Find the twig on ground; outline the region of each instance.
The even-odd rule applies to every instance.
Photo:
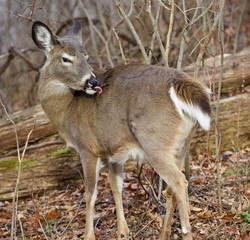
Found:
[[[21,219],[18,217],[20,227],[22,236],[22,239],[25,240],[25,237],[22,225]]]
[[[155,218],[151,220],[141,229],[136,232],[133,237],[135,237],[142,231],[150,224],[154,221],[156,221],[154,220],[158,217],[155,217]]]
[[[39,223],[41,229],[45,238],[47,239],[45,240],[48,240],[48,238],[45,232],[40,220],[38,219],[36,219]]]
[[[77,215],[81,205],[84,200],[84,198],[82,198],[79,204],[75,214],[70,220],[70,221],[63,231],[61,234],[60,232],[60,236],[62,236],[68,228],[74,219]]]
[[[159,204],[165,208],[164,204],[162,204],[162,202],[158,200],[158,198],[156,194],[152,185],[146,176],[142,173],[143,178],[144,177],[148,184],[153,194],[154,198],[158,204]]]

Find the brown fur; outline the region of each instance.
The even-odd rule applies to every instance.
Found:
[[[205,86],[181,72],[174,69],[148,65],[138,64],[123,66],[119,66],[97,75],[98,83],[103,89],[103,94],[87,97],[79,93],[88,82],[84,77],[91,73],[86,61],[82,54],[82,45],[74,40],[74,36],[58,39],[57,45],[53,39],[51,52],[49,43],[39,42],[39,32],[41,27],[46,33],[46,25],[37,22],[33,26],[33,38],[39,47],[48,52],[48,58],[41,72],[39,87],[39,95],[43,109],[69,146],[74,147],[80,155],[84,173],[86,188],[86,227],[85,240],[95,240],[93,224],[97,179],[101,161],[108,165],[110,173],[109,177],[117,208],[118,230],[118,239],[124,237],[128,238],[128,228],[123,214],[121,191],[121,182],[123,165],[128,158],[140,159],[145,157],[168,185],[169,204],[171,202],[171,209],[167,211],[163,230],[160,239],[166,239],[170,234],[170,226],[174,207],[177,202],[180,213],[184,239],[192,239],[188,213],[188,207],[185,177],[181,171],[184,163],[184,157],[187,146],[190,142],[195,129],[196,122],[190,118],[181,118],[169,94],[170,87],[174,86],[177,96],[183,101],[198,105],[204,112],[210,114],[209,98]],[[61,59],[63,53],[74,57],[71,64],[64,64]],[[76,39],[80,39],[78,31],[72,29],[68,32],[78,34]],[[47,48],[42,48],[48,44]],[[85,83],[80,79],[85,79]]]
[[[206,113],[210,116],[211,115],[211,111],[210,100],[208,95],[204,86],[201,82],[197,82],[197,80],[188,76],[185,79],[185,81],[181,81],[181,79],[176,79],[178,80],[173,81],[174,88],[177,95],[181,100],[187,103],[192,103],[192,104],[200,106],[201,110],[205,113]]]

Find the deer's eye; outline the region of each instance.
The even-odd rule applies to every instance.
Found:
[[[71,60],[65,57],[62,57],[62,61],[66,63],[73,63]]]

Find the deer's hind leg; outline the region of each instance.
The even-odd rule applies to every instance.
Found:
[[[166,239],[166,235],[170,234],[169,230],[171,225],[171,221],[175,204],[175,200],[179,211],[182,229],[183,235],[183,239],[188,240],[192,239],[191,234],[191,228],[189,220],[189,207],[187,199],[187,182],[185,176],[175,164],[171,164],[176,160],[173,156],[168,156],[165,160],[165,165],[163,161],[160,157],[155,156],[150,162],[154,168],[162,178],[169,186],[168,190],[169,198],[166,203],[171,205],[167,211],[167,216],[165,217],[165,221],[163,230],[162,237],[165,236],[161,240]]]
[[[171,223],[172,219],[176,204],[176,201],[175,196],[172,191],[171,187],[167,186],[167,188],[164,192],[164,194],[166,198],[166,213],[164,217],[164,221],[163,226],[160,237],[159,239],[162,240],[168,239],[171,233]]]
[[[164,218],[164,222],[160,238],[161,240],[168,239],[171,233],[171,222],[173,214],[175,209],[176,201],[175,196],[170,186],[167,186],[167,188],[164,192],[164,194],[166,198],[166,213]],[[180,147],[177,154],[176,155],[177,160],[176,164],[180,170],[182,169],[184,165],[186,152],[192,138],[196,130],[198,124],[195,124],[191,129],[184,141],[184,144],[180,145],[183,147]],[[187,202],[188,200],[188,195],[187,197]]]
[[[179,160],[176,156],[175,151],[172,150],[171,146],[167,146],[163,141],[161,142],[153,137],[155,136],[148,137],[149,135],[147,134],[147,138],[145,138],[145,142],[143,137],[140,138],[140,144],[144,151],[149,162],[156,171],[168,185],[169,197],[168,203],[169,201],[171,207],[167,211],[167,216],[166,216],[162,234],[160,240],[167,239],[167,237],[170,233],[170,225],[174,209],[175,201],[180,214],[181,223],[183,235],[183,239],[188,240],[192,240],[191,232],[191,228],[189,220],[189,207],[187,199],[187,182],[185,176],[182,172],[179,166],[178,162]]]

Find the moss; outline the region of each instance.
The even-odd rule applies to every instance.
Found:
[[[11,168],[15,167],[16,164],[18,167],[18,159],[16,158],[11,159],[5,160],[0,162],[0,168]]]
[[[71,149],[67,148],[63,148],[65,149],[60,149],[53,152],[51,153],[55,156],[60,155],[62,154],[65,154],[72,153]]]
[[[23,168],[28,168],[38,165],[38,164],[37,160],[25,159],[23,159],[22,164],[22,168],[25,169]]]
[[[18,159],[16,158],[13,158],[3,161],[0,162],[0,169],[2,168],[7,171],[7,170],[14,169],[12,168],[17,169],[18,169]],[[23,169],[26,168],[32,167],[38,165],[37,160],[25,159],[23,159],[22,162],[22,167]]]

